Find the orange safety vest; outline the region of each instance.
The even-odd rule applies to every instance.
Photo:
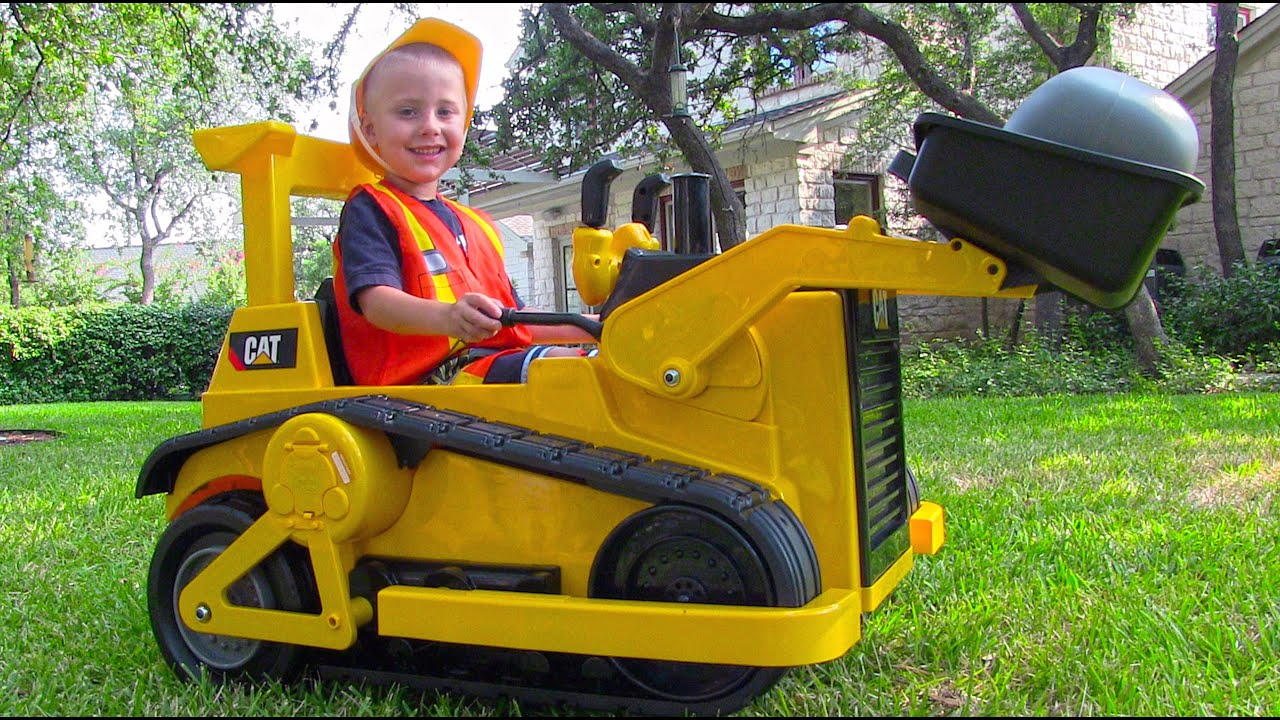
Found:
[[[479,292],[492,297],[505,306],[514,308],[516,301],[504,263],[504,249],[488,215],[445,199],[461,222],[469,251],[464,255],[447,226],[422,203],[389,184],[380,182],[358,186],[352,193],[369,192],[398,231],[403,291],[418,297],[452,303],[466,292]],[[395,385],[418,384],[443,361],[472,347],[491,348],[525,347],[533,341],[529,328],[521,325],[501,329],[494,337],[469,345],[456,337],[400,334],[378,328],[350,307],[342,265],[339,234],[334,243],[335,288],[345,355],[355,383],[362,385]],[[443,267],[429,268],[424,256],[435,251],[444,259]]]

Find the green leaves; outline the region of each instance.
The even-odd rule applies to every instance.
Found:
[[[75,307],[0,309],[0,404],[98,400],[175,400],[196,398],[207,386],[233,309],[201,304],[173,305],[92,305]]]
[[[695,70],[689,77],[689,106],[699,128],[713,139],[744,112],[740,102],[744,92],[761,93],[791,81],[796,67],[818,61],[822,32],[775,31],[771,36],[782,50],[761,41],[761,37],[701,27],[691,16],[682,19],[674,48],[656,45],[664,4],[603,5],[571,2],[569,12],[589,38],[568,37],[545,11],[525,11],[517,67],[504,83],[504,100],[493,108],[493,120],[502,131],[498,139],[503,149],[536,148],[544,165],[563,175],[585,168],[609,152],[633,153],[644,149],[658,156],[670,151],[671,140],[656,129],[670,107],[668,71],[676,59]],[[696,13],[695,6],[680,3],[678,13]],[[771,8],[777,4],[763,3],[731,7]]]

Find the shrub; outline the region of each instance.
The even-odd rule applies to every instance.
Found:
[[[58,247],[55,252],[45,253],[41,259],[40,282],[27,284],[23,300],[24,304],[43,307],[69,306],[102,301],[110,290],[107,280],[96,273],[90,261],[89,250],[77,247]]]
[[[1138,373],[1132,360],[1123,352],[1088,352],[1069,344],[1053,349],[1034,331],[1021,343],[1011,347],[992,338],[980,338],[976,341],[940,340],[920,343],[903,354],[903,392],[910,397],[963,396],[1038,396],[1062,393],[1100,393],[1131,389]]]
[[[1223,358],[1198,354],[1175,342],[1162,348],[1162,359],[1155,378],[1144,375],[1137,363],[1130,342],[1117,342],[1114,329],[1104,318],[1094,321],[1069,326],[1066,339],[1055,349],[1034,332],[1022,343],[1012,347],[987,337],[974,341],[932,341],[918,344],[902,353],[903,396],[920,398],[946,396],[1043,396],[1056,394],[1107,393],[1134,391],[1177,393],[1215,392],[1237,388],[1242,380],[1232,365]],[[1090,335],[1090,328],[1096,329],[1099,335]]]
[[[247,301],[247,285],[244,264],[244,254],[242,250],[237,249],[227,251],[215,259],[211,270],[205,280],[205,288],[200,297],[201,302],[215,306],[244,306]]]
[[[1280,347],[1280,266],[1257,263],[1246,263],[1235,266],[1232,277],[1222,277],[1199,266],[1185,282],[1176,278],[1170,284],[1168,298],[1161,309],[1167,332],[1201,354],[1225,357],[1251,366],[1260,363],[1276,363]]]
[[[207,387],[230,318],[231,308],[197,304],[173,305],[95,304],[55,308],[0,308],[0,404],[103,400],[194,400]]]

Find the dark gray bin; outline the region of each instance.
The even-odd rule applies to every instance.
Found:
[[[1198,200],[1205,186],[1193,175],[1076,148],[937,113],[923,113],[913,125],[917,153],[906,181],[916,210],[946,234],[968,240],[1010,263],[1030,270],[1050,284],[1086,302],[1109,310],[1125,306],[1135,295],[1178,208]]]

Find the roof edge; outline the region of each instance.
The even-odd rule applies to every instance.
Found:
[[[1239,34],[1239,58],[1242,62],[1246,57],[1268,50],[1280,43],[1280,4],[1268,10],[1247,25]],[[1166,91],[1186,101],[1203,93],[1207,95],[1216,56],[1216,50],[1209,52],[1184,73],[1176,78],[1165,87]]]

